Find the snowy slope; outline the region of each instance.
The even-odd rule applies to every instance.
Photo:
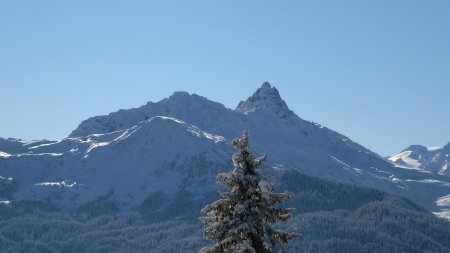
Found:
[[[110,200],[117,201],[124,208],[138,206],[152,192],[161,191],[169,196],[173,196],[184,187],[188,187],[193,192],[203,192],[213,185],[215,175],[219,168],[224,169],[225,159],[230,155],[223,137],[204,132],[199,129],[180,120],[167,117],[153,117],[130,128],[104,134],[94,134],[83,137],[69,138],[54,142],[26,146],[27,152],[12,154],[7,157],[0,158],[0,175],[5,175],[15,183],[18,187],[13,197],[17,199],[32,198],[44,198],[48,196],[58,199],[57,204],[64,209],[83,203],[98,197],[106,197]],[[203,160],[213,161],[202,166],[196,167],[198,162]]]
[[[290,110],[275,88],[266,83],[234,110],[200,96],[176,91],[172,96],[155,103],[150,102],[141,107],[113,112],[108,115],[92,117],[84,121],[65,139],[58,141],[28,142],[13,140],[3,140],[0,145],[0,176],[13,179],[0,181],[0,187],[8,188],[0,199],[53,196],[63,207],[81,203],[102,195],[119,202],[122,207],[131,209],[140,204],[145,197],[154,192],[162,191],[170,197],[182,190],[200,194],[206,189],[214,189],[216,171],[231,170],[231,140],[241,135],[243,129],[249,129],[251,136],[251,143],[258,154],[267,153],[269,157],[269,164],[276,167],[289,167],[310,174],[373,187],[408,197],[435,212],[445,212],[448,205],[440,205],[436,202],[450,194],[450,178],[424,170],[407,170],[381,157],[346,137],[319,124],[303,120]]]

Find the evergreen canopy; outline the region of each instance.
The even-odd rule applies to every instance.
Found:
[[[217,243],[212,246],[201,249],[199,253],[261,253],[284,252],[278,247],[279,243],[286,243],[300,235],[274,229],[271,225],[280,222],[284,222],[291,218],[293,209],[283,207],[283,202],[290,198],[292,194],[287,192],[283,193],[273,193],[273,187],[267,178],[260,174],[259,168],[266,160],[266,155],[254,159],[249,142],[248,132],[244,130],[242,138],[233,140],[233,145],[239,152],[232,157],[235,169],[230,173],[221,173],[217,176],[219,185],[227,187],[229,192],[218,192],[223,198],[201,209],[204,215],[200,218],[202,222],[209,225],[204,232],[205,237]]]

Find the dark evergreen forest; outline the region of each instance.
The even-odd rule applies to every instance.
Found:
[[[119,252],[142,252],[167,253],[180,252],[193,253],[211,242],[203,240],[202,232],[204,227],[198,220],[201,207],[218,198],[217,192],[211,192],[204,198],[200,199],[186,191],[181,190],[173,201],[159,192],[151,194],[133,214],[120,213],[116,203],[101,198],[82,205],[68,212],[60,212],[48,200],[28,200],[14,201],[10,204],[0,204],[0,252]],[[294,193],[293,198],[286,205],[296,208],[293,219],[281,226],[291,231],[301,233],[302,237],[288,244],[285,248],[290,252],[450,252],[450,223],[446,220],[438,218],[425,209],[406,199],[398,197],[376,190],[350,184],[340,183],[306,175],[294,170],[287,169],[274,171],[266,169],[267,173],[279,192],[286,190]]]

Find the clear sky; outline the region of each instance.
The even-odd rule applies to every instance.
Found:
[[[343,134],[382,155],[394,154],[412,143],[430,146],[443,146],[450,140],[450,1],[391,1],[212,1],[95,1],[56,1],[15,0],[0,2],[0,138],[12,137],[26,139],[56,139],[66,137],[83,119],[121,109],[140,106],[149,101],[158,101],[176,91],[182,90],[201,95],[232,108],[249,96],[266,80],[277,87],[290,108],[304,119],[320,123]]]

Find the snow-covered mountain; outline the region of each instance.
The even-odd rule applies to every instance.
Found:
[[[347,137],[319,124],[303,120],[290,110],[275,88],[266,83],[234,110],[200,96],[183,92],[176,92],[171,96],[155,103],[150,102],[141,107],[113,112],[108,115],[92,117],[82,122],[67,138],[57,141],[24,141],[12,139],[0,139],[0,200],[50,197],[64,209],[100,197],[118,202],[123,210],[134,210],[152,193],[163,192],[165,196],[174,197],[182,191],[187,191],[200,198],[203,192],[215,190],[215,174],[232,169],[231,159],[232,149],[229,141],[241,135],[243,129],[249,129],[254,150],[258,153],[267,153],[270,165],[275,168],[291,168],[310,174],[373,187],[410,198],[429,209],[441,215],[449,215],[450,181],[448,177],[429,171],[407,169],[383,158],[353,141]]]
[[[56,204],[65,209],[91,200],[103,195],[117,202],[124,208],[137,206],[152,192],[161,191],[170,196],[174,196],[176,192],[185,187],[189,187],[190,191],[200,193],[214,186],[214,177],[218,167],[222,167],[230,153],[224,142],[224,138],[204,132],[196,127],[174,118],[156,116],[139,123],[129,128],[102,134],[93,134],[81,137],[69,137],[59,141],[33,142],[21,142],[10,139],[11,145],[22,143],[27,152],[15,153],[11,154],[4,152],[0,164],[1,174],[8,177],[3,177],[3,181],[8,180],[11,189],[14,185],[14,193],[9,196],[15,199],[36,198],[45,198],[49,196],[58,200]],[[194,177],[197,184],[190,183]],[[204,160],[209,162],[198,166]],[[4,192],[2,198],[9,197]]]
[[[410,168],[414,168],[420,170],[424,170],[439,174],[444,175],[450,176],[450,142],[446,146],[442,147],[427,147],[419,145],[412,145],[402,151],[398,154],[388,157],[389,160],[395,163],[399,166],[406,166]]]

